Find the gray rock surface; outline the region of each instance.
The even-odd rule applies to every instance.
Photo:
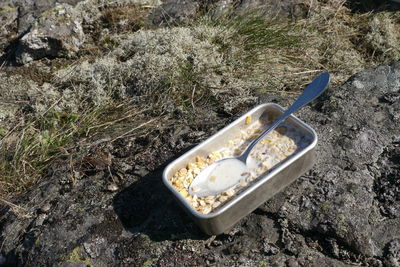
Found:
[[[204,235],[180,208],[162,184],[160,176],[165,165],[189,147],[200,142],[227,123],[227,119],[211,116],[204,119],[205,123],[193,132],[183,125],[162,130],[155,136],[149,136],[139,140],[128,137],[112,143],[100,142],[84,157],[75,159],[75,171],[81,174],[71,183],[70,159],[54,165],[44,180],[29,192],[13,202],[19,206],[0,210],[0,261],[9,265],[44,266],[50,265],[73,266],[78,265],[175,266],[346,266],[357,264],[375,266],[400,266],[400,250],[399,182],[400,172],[400,61],[390,65],[368,70],[355,75],[342,86],[330,88],[324,95],[296,114],[315,129],[319,136],[316,163],[312,170],[246,217],[227,233],[211,237]],[[262,95],[259,102],[275,102],[286,106],[293,101],[291,97]],[[119,191],[111,191],[106,188],[112,182],[118,185]],[[108,155],[106,160],[100,155]]]
[[[399,159],[400,151],[400,136],[398,130],[400,126],[400,104],[399,99],[400,63],[398,62],[390,66],[383,66],[357,74],[338,90],[332,90],[325,95],[326,100],[315,105],[322,112],[309,118],[310,123],[317,126],[320,138],[319,155],[316,166],[310,176],[304,177],[303,182],[299,183],[287,190],[287,194],[292,196],[290,201],[283,204],[280,213],[294,229],[300,232],[332,238],[346,248],[368,257],[380,257],[385,254],[386,247],[400,235],[400,219],[398,211],[400,197],[398,177],[400,177]]]
[[[222,0],[216,2],[213,7],[209,12],[210,15],[215,18],[223,17],[229,15],[234,9],[236,5],[237,1],[233,0]]]
[[[53,8],[58,4],[65,3],[75,5],[82,0],[8,0],[2,0],[0,3],[0,63],[4,60],[9,60],[14,56],[16,40],[18,39],[27,33],[43,12]]]
[[[199,3],[195,1],[189,0],[170,0],[164,2],[159,6],[152,11],[148,18],[150,24],[157,26],[161,26],[162,25],[166,26],[179,25],[185,24],[195,17],[199,9]]]
[[[47,56],[54,57],[69,57],[75,54],[83,43],[84,39],[84,33],[82,27],[82,19],[80,15],[73,7],[68,4],[61,4],[44,12],[32,26],[29,32],[20,39],[16,52],[16,61],[21,64],[25,64],[33,60],[42,58]]]
[[[16,37],[17,29],[17,25],[18,9],[14,5],[12,1],[2,1],[0,4],[0,59],[5,53],[5,49],[9,44],[12,39]]]
[[[9,35],[16,27],[16,22],[18,14],[18,11],[11,1],[5,1],[1,3],[0,4],[0,23],[1,21],[0,28],[0,36],[4,38],[5,37]]]
[[[239,2],[241,3],[236,7],[235,12],[238,14],[245,14],[250,11],[259,11],[264,14],[268,17],[272,19],[279,18],[287,18],[296,19],[303,18],[307,15],[307,10],[302,2],[298,0],[288,0],[284,1],[276,0],[265,0],[261,1],[257,0],[244,0]]]
[[[64,3],[72,5],[76,4],[83,0],[17,0],[13,1],[13,5],[19,9],[18,20],[18,34],[22,34],[29,30],[31,26],[40,15],[44,12],[55,7],[57,3],[60,4]]]
[[[161,0],[120,0],[116,1],[98,0],[5,0],[0,2],[0,63],[4,61],[11,61],[14,55],[18,63],[23,64],[33,60],[47,56],[54,57],[63,56],[68,56],[73,55],[83,42],[83,33],[81,24],[85,23],[92,26],[100,21],[103,15],[102,10],[118,7],[127,6],[127,7],[138,6],[149,9],[155,8],[161,4]],[[59,14],[56,10],[63,6],[66,14]]]

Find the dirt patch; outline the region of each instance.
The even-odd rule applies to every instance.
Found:
[[[40,86],[44,83],[51,83],[54,77],[54,73],[50,71],[46,71],[42,66],[38,66],[32,65],[34,66],[22,66],[18,68],[11,68],[9,72],[7,73],[10,75],[18,75],[22,76],[26,79],[31,80],[35,82]]]

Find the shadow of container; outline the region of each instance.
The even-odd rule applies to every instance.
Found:
[[[162,181],[162,172],[169,161],[154,171],[142,177],[138,178],[138,180],[122,191],[115,195],[113,199],[113,206],[115,211],[126,230],[134,235],[142,233],[148,235],[151,240],[156,241],[173,240],[192,239],[205,240],[209,237],[200,231],[200,230],[188,215],[178,206],[171,193],[167,191]]]

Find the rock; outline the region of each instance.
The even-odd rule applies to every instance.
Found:
[[[51,205],[50,203],[46,203],[38,210],[42,213],[46,213],[49,212],[50,208],[51,210]]]
[[[117,191],[119,188],[115,183],[110,183],[112,184],[107,185],[107,187],[106,187],[108,191],[113,192]]]
[[[210,14],[216,19],[226,16],[230,14],[231,14],[234,9],[236,0],[222,0],[216,2],[213,7],[210,11]]]
[[[273,243],[268,242],[268,240],[264,240],[263,247],[263,252],[267,255],[275,255],[279,253],[279,248]]]
[[[351,265],[400,266],[400,164],[400,61],[356,74],[342,86],[330,88],[323,96],[299,112],[297,116],[312,126],[319,135],[316,163],[312,170],[234,226],[230,232],[210,238],[201,233],[190,217],[184,214],[159,179],[165,165],[191,147],[200,142],[234,118],[217,110],[207,110],[208,116],[201,124],[193,121],[187,123],[184,113],[176,112],[176,125],[164,125],[161,120],[156,132],[145,133],[140,137],[124,137],[113,142],[98,140],[85,162],[73,157],[75,170],[71,168],[71,159],[60,158],[44,173],[45,177],[11,202],[24,208],[26,215],[4,206],[0,206],[0,266],[108,266],[112,265],[135,266],[203,266],[207,264],[217,266],[346,266]],[[89,84],[85,89],[97,84],[127,85],[118,77],[139,78],[142,85],[152,87],[149,75],[139,76],[147,71],[144,66],[151,66],[161,76],[160,68],[171,69],[182,66],[180,60],[208,60],[212,46],[203,41],[213,38],[196,38],[185,28],[163,28],[152,31],[141,31],[121,48],[121,55],[114,51],[113,59],[126,57],[128,63],[117,60],[87,61],[78,73],[88,75],[83,80],[79,74],[75,85]],[[55,1],[46,0],[6,2],[20,8],[20,32],[25,34],[21,40],[18,54],[21,64],[45,56],[72,56],[83,42],[83,32],[74,32],[74,19],[81,23],[79,11],[66,4],[54,7]],[[62,95],[54,85],[39,86],[27,78],[0,72],[0,122],[6,121],[19,107],[16,103],[26,103],[20,111],[30,115],[49,110],[44,104],[41,111],[33,101],[57,102]],[[257,8],[272,16],[297,17],[295,9],[302,6],[296,1],[263,1],[264,6],[259,6],[259,1],[244,0],[240,1],[219,1],[215,3],[222,11],[237,6],[238,13]],[[171,19],[158,18],[158,23],[163,25],[184,23],[200,9],[197,1],[168,1],[162,5],[171,12]],[[86,7],[93,8],[93,19],[100,15],[98,6],[138,3],[145,5],[147,0],[131,0],[112,2],[100,0],[85,0]],[[286,107],[293,100],[290,95],[262,95],[258,102],[276,102]],[[183,55],[176,65],[169,65],[174,57],[168,52],[176,49],[175,40],[184,37]],[[2,17],[8,37],[14,31],[16,15],[13,10]],[[18,136],[12,134],[1,141],[15,144]],[[95,159],[101,152],[108,152],[107,163]],[[142,65],[137,65],[140,53],[147,55]],[[81,146],[78,154],[86,153],[88,148]],[[271,2],[277,5],[276,9],[266,8]],[[74,103],[75,91],[68,95]],[[40,93],[53,91],[50,97]],[[212,69],[212,65],[206,65],[202,70]],[[113,78],[100,83],[105,76]],[[212,57],[218,59],[217,49]],[[119,72],[121,65],[127,72]],[[57,30],[50,27],[59,23]],[[135,77],[131,73],[135,65]],[[128,43],[136,48],[130,50]],[[70,5],[79,1],[70,0]],[[89,137],[82,142],[90,142]]]
[[[148,19],[151,24],[157,26],[162,25],[167,26],[187,24],[189,21],[195,17],[199,9],[199,3],[191,0],[171,0],[165,2],[158,7],[153,10],[149,15]]]
[[[101,252],[101,245],[106,242],[105,241],[103,238],[96,238],[91,242],[85,242],[83,245],[85,250],[87,254],[89,254],[91,258],[95,258],[99,256]]]
[[[400,120],[398,118],[400,111],[400,105],[387,100],[389,94],[391,99],[397,99],[396,95],[400,95],[400,61],[388,66],[382,66],[362,72],[352,77],[346,84],[339,88],[331,88],[325,95],[325,100],[313,106],[322,112],[316,113],[309,106],[298,115],[315,127],[321,139],[319,145],[317,162],[312,176],[292,186],[286,193],[291,196],[291,200],[284,203],[280,212],[290,223],[290,228],[313,235],[320,235],[341,240],[343,246],[369,257],[381,257],[385,255],[385,246],[391,239],[400,236],[400,228],[398,183],[392,177],[399,177],[398,150]]]
[[[5,265],[7,261],[6,257],[4,257],[4,256],[0,254],[0,266],[3,265]]]
[[[388,259],[386,263],[387,266],[391,266],[396,267],[400,266],[400,239],[397,238],[392,241],[387,245],[388,255],[389,255]]]
[[[297,0],[284,0],[286,1],[274,0],[261,1],[255,0],[242,0],[236,8],[234,12],[237,14],[247,15],[245,13],[257,11],[262,13],[266,15],[271,19],[284,18],[296,19],[305,18],[307,14],[307,10],[301,1]]]
[[[19,11],[18,16],[18,34],[22,34],[28,31],[31,26],[40,15],[44,12],[55,7],[57,3],[60,4],[65,3],[70,5],[74,5],[83,0],[16,0],[12,2],[14,2],[14,6],[18,8]]]
[[[20,10],[18,18],[18,34],[22,34],[28,31],[31,26],[35,21],[37,17],[39,17],[41,13],[45,11],[54,7],[54,0],[44,0],[38,1],[37,5],[34,0],[21,0],[17,2],[17,5]]]
[[[47,219],[47,215],[45,214],[40,214],[37,218],[34,224],[35,224],[36,227],[43,225],[44,221]]]
[[[1,27],[9,27],[7,23],[10,21],[10,17],[14,17],[15,12],[16,32],[20,35],[25,34],[40,16],[44,12],[53,8],[60,4],[68,4],[72,6],[76,6],[80,4],[78,9],[84,12],[88,13],[97,18],[102,15],[98,8],[114,6],[133,5],[131,4],[146,6],[157,6],[161,4],[159,0],[124,0],[112,1],[86,0],[2,0],[0,4],[0,22]],[[89,22],[93,22],[87,13]],[[2,16],[4,20],[2,21]]]
[[[84,33],[81,25],[82,21],[80,14],[73,9],[69,4],[61,4],[43,13],[33,25],[28,33],[23,36],[19,41],[16,53],[16,61],[20,64],[25,64],[31,61],[45,57],[71,57],[77,52],[84,41]]]
[[[12,2],[5,1],[5,2],[0,3],[0,36],[3,38],[9,35],[10,35],[11,32],[15,32],[18,13],[18,9],[14,6]]]
[[[0,4],[0,64],[2,56],[6,54],[5,50],[11,40],[15,38],[17,33],[17,23],[18,9],[14,5],[13,1],[2,1]]]

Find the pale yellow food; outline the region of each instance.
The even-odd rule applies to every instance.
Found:
[[[247,116],[245,120],[245,124],[248,125],[250,124],[252,120],[251,116]]]
[[[231,140],[220,150],[210,153],[207,158],[196,156],[193,162],[188,163],[186,167],[181,169],[174,174],[170,181],[175,188],[192,206],[197,211],[204,214],[208,214],[217,208],[222,206],[225,202],[231,198],[240,190],[247,186],[259,176],[295,152],[299,147],[307,144],[310,140],[303,136],[294,126],[286,124],[268,134],[263,140],[261,140],[253,150],[248,161],[250,172],[244,174],[239,184],[216,196],[200,197],[195,196],[188,193],[189,186],[195,177],[205,168],[209,165],[223,158],[231,157],[241,154],[248,144],[253,140],[269,125],[265,122],[257,121],[250,125],[251,121],[251,117],[246,117],[245,124],[249,127]],[[217,177],[212,177],[212,179],[217,179]],[[194,192],[197,188],[192,188]]]

